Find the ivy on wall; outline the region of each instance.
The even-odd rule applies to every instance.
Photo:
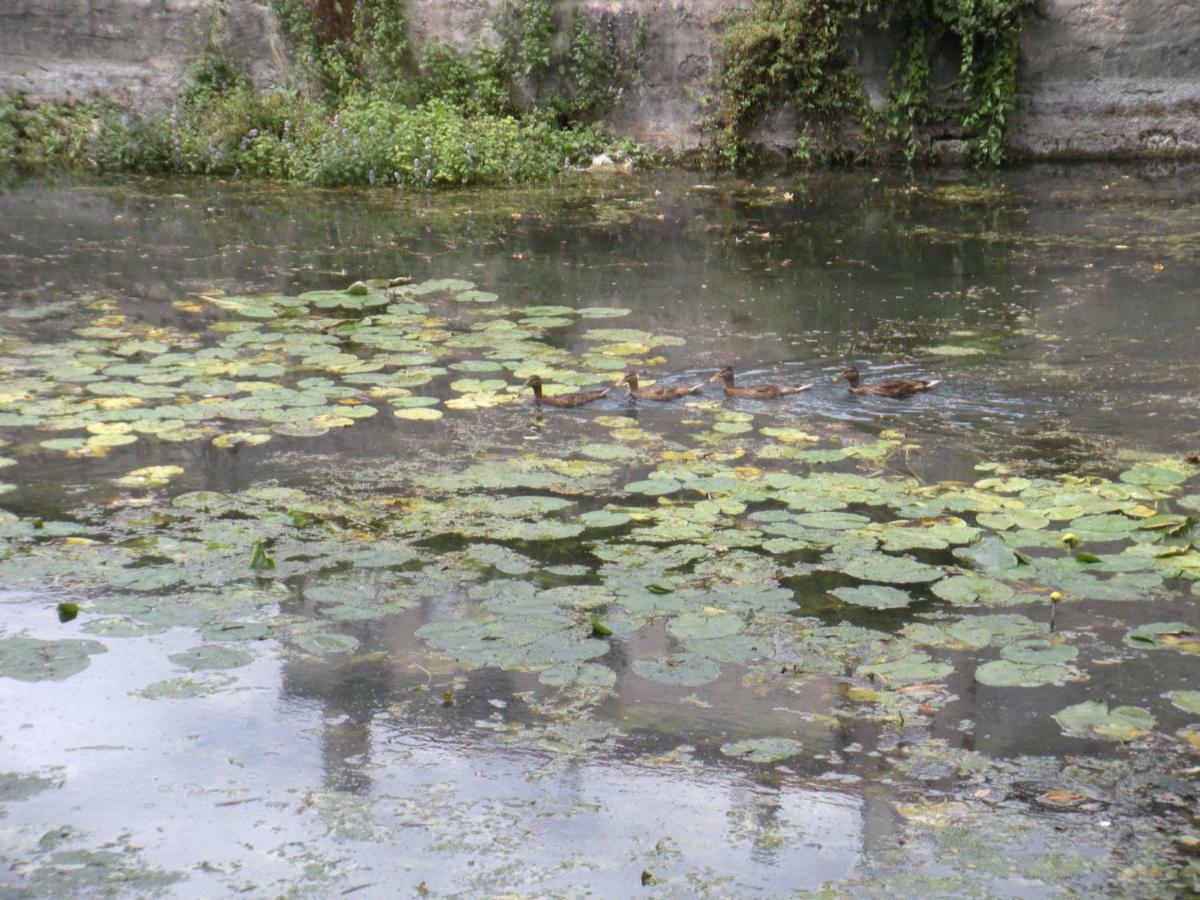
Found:
[[[767,113],[788,105],[795,112],[799,134],[795,153],[800,160],[847,160],[877,151],[894,141],[910,162],[923,154],[922,131],[936,123],[964,137],[973,159],[994,166],[1002,160],[1005,129],[1015,105],[1020,32],[1023,16],[1033,0],[755,0],[748,11],[725,28],[722,41],[719,109],[716,116],[717,131],[711,148],[727,165],[740,166],[754,153],[750,135]],[[881,109],[871,105],[848,46],[855,30],[865,26],[896,28],[900,39],[888,73],[886,97]],[[958,80],[936,89],[932,77],[935,53],[952,41],[959,57]]]

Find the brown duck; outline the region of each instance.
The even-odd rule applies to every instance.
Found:
[[[812,388],[813,384],[789,385],[759,384],[740,386],[735,386],[735,375],[732,367],[727,366],[712,376],[709,381],[723,380],[724,384],[724,392],[727,397],[734,397],[764,400],[777,398],[801,392]]]
[[[850,392],[857,395],[873,395],[894,398],[901,398],[929,390],[942,383],[941,380],[909,379],[889,379],[862,385],[859,371],[851,366],[832,380],[836,382],[844,380],[848,383]]]
[[[535,404],[551,406],[561,408],[573,408],[585,405],[606,396],[609,392],[610,388],[604,388],[550,396],[543,396],[543,382],[540,376],[534,375],[528,378],[524,386],[532,387]]]
[[[661,385],[655,385],[639,389],[639,380],[637,371],[627,371],[620,383],[628,385],[628,395],[635,399],[640,399],[660,401],[667,401],[693,394],[699,393],[703,387],[703,383],[673,386]]]

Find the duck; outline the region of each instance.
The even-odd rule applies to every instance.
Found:
[[[603,388],[549,396],[543,396],[543,382],[540,376],[535,374],[529,377],[523,386],[532,388],[535,405],[544,405],[562,408],[574,408],[582,406],[604,397],[609,393],[610,388]]]
[[[939,380],[919,379],[888,379],[869,384],[860,384],[861,379],[859,371],[851,366],[834,378],[833,382],[846,381],[852,394],[861,395],[873,395],[894,398],[901,398],[932,389],[943,382]]]
[[[697,394],[703,389],[703,383],[671,386],[667,385],[655,385],[639,389],[639,378],[636,371],[631,370],[626,372],[620,383],[628,385],[628,394],[631,398],[660,401],[667,401],[693,394]]]
[[[764,400],[777,398],[801,392],[812,388],[813,384],[791,385],[759,384],[740,386],[735,386],[735,375],[732,366],[726,366],[711,377],[709,381],[724,380],[724,392],[727,397],[735,397]]]

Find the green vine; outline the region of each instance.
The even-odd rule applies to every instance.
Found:
[[[754,0],[748,14],[729,25],[723,36],[717,133],[713,148],[727,165],[740,167],[754,155],[751,136],[770,111],[789,106],[797,120],[796,156],[802,160],[851,160],[895,146],[910,163],[926,152],[933,127],[964,138],[972,158],[992,166],[1001,163],[1005,130],[1015,105],[1020,33],[1023,16],[1034,0],[809,0]],[[872,108],[850,50],[850,39],[860,26],[896,27],[901,37],[888,72],[886,96],[881,108]],[[933,82],[936,54],[952,39],[958,51],[958,81],[939,88]]]

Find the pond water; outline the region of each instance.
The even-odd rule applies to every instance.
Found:
[[[731,181],[685,172],[577,180],[542,189],[430,193],[350,193],[204,181],[8,182],[0,194],[0,897],[98,895],[623,896],[1115,894],[1164,897],[1196,889],[1200,618],[1200,393],[1200,169],[1178,166],[1029,167],[991,175],[854,171]],[[905,399],[853,395],[831,379],[852,364],[865,378],[940,378],[937,388]],[[709,377],[726,364],[745,382],[813,385],[779,400],[727,399]],[[628,366],[661,385],[705,384],[701,393],[666,402],[631,401],[617,383]],[[539,373],[551,393],[607,385],[608,396],[578,409],[535,408],[523,381]]]

